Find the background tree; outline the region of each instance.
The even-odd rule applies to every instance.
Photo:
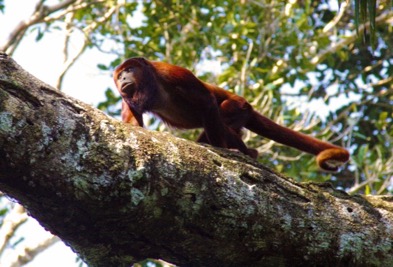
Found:
[[[125,58],[133,56],[143,56],[152,60],[163,60],[192,69],[204,80],[217,84],[247,98],[261,112],[279,122],[291,127],[347,147],[351,150],[352,160],[340,173],[334,175],[318,173],[312,157],[245,132],[245,138],[250,146],[259,148],[261,162],[298,180],[332,181],[335,186],[351,192],[374,194],[391,193],[393,189],[393,143],[392,110],[393,100],[392,33],[393,17],[389,1],[379,1],[375,12],[373,50],[369,44],[368,25],[357,28],[355,6],[347,2],[339,3],[340,7],[336,6],[334,1],[193,1],[145,1],[137,3],[129,3],[125,1],[64,1],[51,5],[43,0],[38,1],[34,13],[14,30],[0,49],[12,55],[26,35],[36,34],[38,42],[55,31],[64,32],[63,61],[64,70],[59,76],[56,87],[61,88],[67,72],[81,55],[90,48],[117,56],[113,62],[103,62],[98,66],[107,76]],[[118,95],[113,90],[114,86],[109,83],[106,93],[107,101],[100,103],[98,107],[115,116],[119,114]],[[199,131],[176,132],[170,129],[175,134],[188,138],[195,138]],[[150,129],[165,130],[165,126],[149,117]],[[79,48],[72,47],[73,41],[82,35],[83,39]],[[7,2],[0,1],[0,7],[7,12]],[[9,211],[8,206],[4,206],[4,215]]]

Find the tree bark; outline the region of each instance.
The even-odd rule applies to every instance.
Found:
[[[158,258],[183,266],[393,266],[393,198],[389,196],[350,196],[344,192],[333,189],[329,184],[298,183],[261,165],[255,161],[241,154],[180,139],[165,133],[154,132],[124,124],[83,103],[69,97],[38,80],[26,72],[4,53],[0,58],[0,189],[23,205],[44,227],[62,239],[91,266],[129,266],[134,262],[148,258]],[[94,92],[94,88],[80,89]]]

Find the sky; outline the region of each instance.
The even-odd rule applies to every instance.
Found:
[[[114,59],[115,55],[104,55],[95,49],[91,49],[84,53],[67,74],[64,81],[63,92],[86,103],[96,105],[97,103],[106,99],[104,93],[105,89],[109,87],[114,87],[112,78],[110,73],[104,73],[99,71],[97,67],[98,63],[108,62]],[[23,41],[14,54],[13,57],[20,66],[41,80],[53,86],[59,74],[63,59],[60,50],[64,37],[61,31],[54,31],[51,33],[45,33],[44,38],[38,42],[35,41],[36,33],[30,33]],[[15,0],[5,0],[5,13],[0,15],[0,43],[3,43],[8,36],[11,30],[22,20],[28,18],[31,14],[37,1]],[[77,40],[73,40],[72,47],[75,51],[80,45]],[[49,3],[54,1],[48,1]]]
[[[63,91],[68,95],[95,106],[101,101],[105,100],[104,91],[109,87],[115,89],[112,78],[110,73],[99,72],[97,64],[111,61],[114,57],[113,55],[104,55],[96,50],[89,50],[78,60],[66,76],[64,80]],[[27,71],[48,84],[54,86],[56,79],[60,72],[60,66],[62,65],[61,44],[63,37],[61,32],[54,32],[46,35],[38,44],[35,40],[36,35],[33,33],[24,39],[13,55],[13,59]],[[12,29],[22,20],[28,18],[31,14],[37,1],[33,0],[5,0],[5,10],[4,14],[0,13],[0,45],[5,41]],[[80,266],[76,261],[76,255],[67,247],[61,242],[60,241],[38,256],[30,263],[25,266],[32,267],[44,267],[48,266],[65,267]],[[28,244],[42,239],[48,233],[32,218],[29,222],[18,230],[18,237],[25,237]],[[0,266],[6,266],[1,263],[8,259],[0,258]],[[78,45],[77,39],[73,45],[76,50]],[[49,3],[55,1],[46,1]]]

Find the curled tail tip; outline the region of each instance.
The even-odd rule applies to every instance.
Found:
[[[318,164],[323,170],[336,172],[339,168],[341,166],[348,161],[350,156],[348,151],[345,149],[341,148],[337,147],[339,148],[332,148],[324,150],[318,154],[316,159]]]

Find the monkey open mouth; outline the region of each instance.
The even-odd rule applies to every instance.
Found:
[[[122,85],[121,90],[122,92],[127,94],[128,95],[133,95],[134,91],[135,92],[134,84],[133,82],[130,82],[126,83]]]

